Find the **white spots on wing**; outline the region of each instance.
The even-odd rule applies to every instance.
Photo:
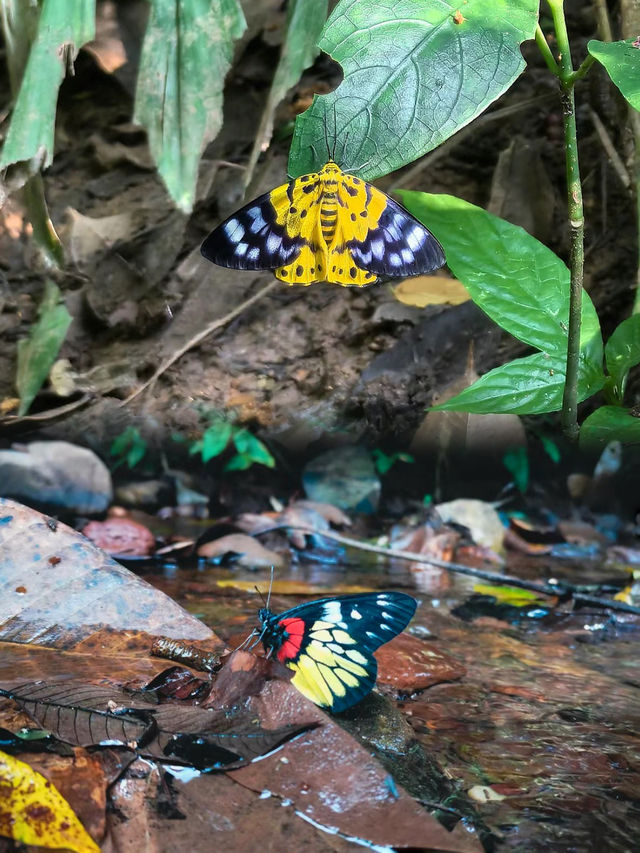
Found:
[[[269,254],[275,254],[280,246],[281,240],[279,236],[273,232],[268,235],[266,242],[266,249]]]
[[[375,641],[378,641],[378,637],[374,632],[366,631],[365,633],[367,637]]]
[[[370,250],[365,251],[360,251],[360,259],[365,268],[369,265],[372,259],[372,255]]]
[[[414,258],[413,252],[409,248],[403,247],[401,251],[402,258],[405,264],[409,264],[413,262]]]
[[[424,231],[419,226],[415,225],[408,233],[406,237],[406,243],[414,251],[418,249],[424,243],[425,237]]]
[[[385,250],[384,244],[383,240],[378,238],[371,241],[371,251],[374,257],[378,260],[382,260]]]
[[[262,228],[266,227],[267,223],[262,216],[260,210],[257,210],[254,220],[250,227],[250,231],[255,234],[259,232]]]
[[[340,604],[338,601],[329,601],[324,604],[323,611],[323,619],[330,622],[335,623],[340,622],[342,617],[342,612]]]
[[[359,620],[363,618],[362,615],[357,609],[353,608],[350,613],[350,617],[355,620]]]
[[[247,258],[252,261],[254,261],[258,259],[260,254],[260,251],[258,247],[252,247],[247,253]]]
[[[223,225],[223,229],[229,239],[233,242],[237,242],[241,240],[245,232],[244,228],[237,219],[233,218]]]
[[[391,620],[394,618],[393,615],[385,611],[384,610],[381,614],[382,618],[387,620]]]
[[[389,256],[389,261],[393,267],[397,267],[402,264],[402,260],[399,254],[392,252]]]
[[[395,633],[393,628],[388,625],[383,623],[383,624],[380,625],[381,630],[392,632],[394,632]]]
[[[248,249],[248,243],[238,243],[235,249],[235,254],[240,257],[243,257],[246,253]]]

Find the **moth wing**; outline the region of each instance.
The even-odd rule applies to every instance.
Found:
[[[400,204],[370,184],[366,184],[367,209],[371,211],[371,216],[366,222],[368,227],[364,235],[358,233],[344,243],[358,267],[379,275],[404,277],[427,273],[443,266],[446,260],[442,247],[432,233]]]
[[[291,184],[285,184],[261,196],[236,212],[210,233],[201,246],[201,252],[204,257],[217,265],[237,269],[275,269],[292,263],[300,253],[306,242],[302,235],[287,226],[291,204],[290,190]]]

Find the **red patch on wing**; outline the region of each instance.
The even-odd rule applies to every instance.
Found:
[[[279,621],[278,625],[285,629],[288,635],[278,650],[276,656],[279,661],[283,663],[296,658],[301,648],[305,631],[305,624],[303,619],[296,617],[291,617]]]

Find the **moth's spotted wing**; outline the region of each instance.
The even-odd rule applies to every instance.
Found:
[[[236,212],[219,226],[206,238],[201,247],[202,256],[214,263],[229,268],[253,270],[260,269],[275,269],[292,263],[300,253],[307,241],[299,234],[293,233],[286,228],[287,213],[290,206],[290,184],[286,184],[261,196]]]
[[[416,601],[411,597],[401,593],[388,592],[336,597],[306,603],[278,615],[265,610],[260,612],[263,629],[263,642],[266,648],[272,650],[279,661],[294,671],[292,682],[296,688],[315,703],[336,712],[346,709],[367,695],[375,684],[377,665],[373,652],[404,629],[416,610]]]
[[[366,190],[370,208],[379,210],[383,199],[385,203],[376,221],[369,221],[369,227],[363,238],[347,240],[346,246],[356,264],[363,269],[379,275],[404,277],[427,273],[443,266],[446,260],[443,250],[436,238],[414,217],[402,205],[367,183]]]

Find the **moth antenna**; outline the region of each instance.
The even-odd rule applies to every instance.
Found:
[[[337,144],[337,135],[338,137],[337,128],[337,112],[336,103],[335,99],[333,103],[334,123],[334,138],[333,149],[331,153],[331,158],[334,163],[335,161],[335,151]]]
[[[314,160],[314,164],[318,162],[318,157],[316,149],[314,145],[310,143],[310,147],[312,151]]]
[[[344,163],[345,161],[345,154],[348,141],[349,133],[350,132],[346,132],[343,143],[342,150],[341,162]]]
[[[262,601],[263,605],[265,605],[265,607],[268,607],[268,603],[265,600],[258,586],[254,584],[254,587],[256,590]]]
[[[332,155],[331,150],[329,144],[328,130],[327,126],[326,113],[326,106],[325,111],[323,124],[323,128],[326,148],[327,150],[327,158],[332,159]],[[315,149],[311,146],[314,151],[315,153]]]

